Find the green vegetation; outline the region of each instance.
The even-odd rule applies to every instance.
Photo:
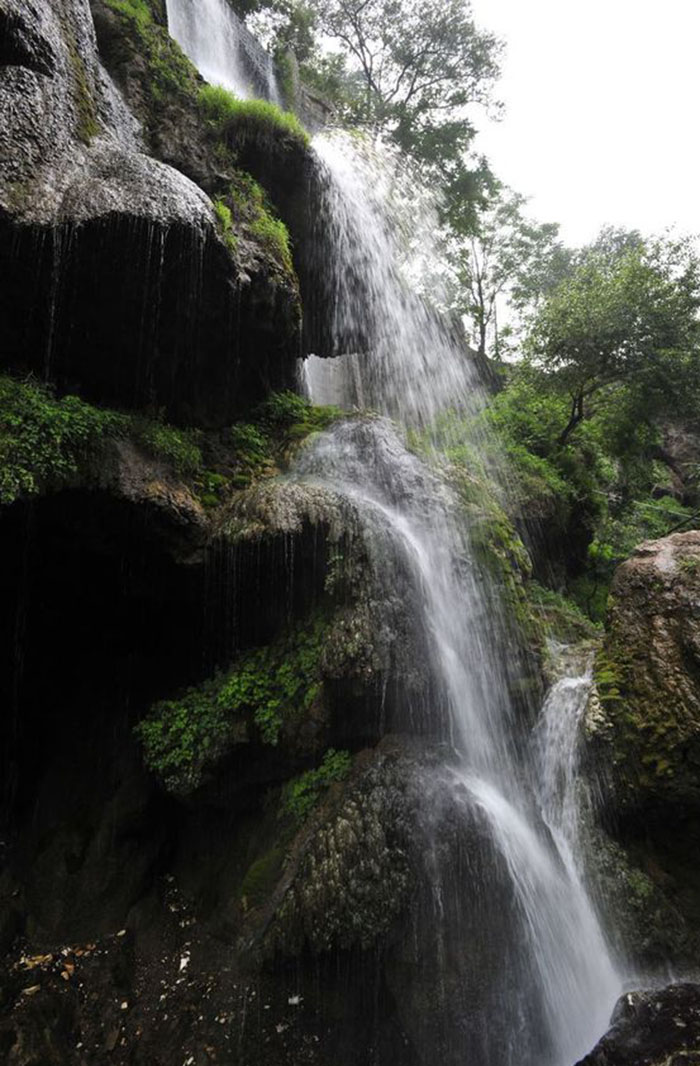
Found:
[[[116,412],[98,409],[71,395],[57,400],[47,388],[31,380],[21,381],[3,375],[0,379],[0,502],[7,504],[22,496],[35,495],[45,487],[59,485],[75,477],[82,465],[107,436],[123,433],[126,419]]]
[[[566,643],[589,639],[597,634],[599,628],[592,624],[591,620],[580,608],[577,604],[560,593],[532,581],[528,585],[528,601],[535,616],[544,627],[546,634]]]
[[[334,408],[316,407],[293,392],[272,393],[253,413],[254,423],[237,423],[221,432],[217,452],[220,469],[207,468],[202,451],[208,449],[207,437],[199,430],[176,427],[143,415],[95,407],[75,396],[56,397],[51,388],[32,379],[23,380],[0,375],[0,503],[9,504],[19,498],[53,490],[89,474],[90,466],[110,440],[128,439],[167,464],[180,475],[191,478],[204,506],[217,506],[228,485],[239,488],[247,486],[254,478],[276,474],[291,450],[310,434],[326,427],[343,413]]]
[[[222,756],[246,731],[249,717],[262,741],[273,746],[277,744],[283,724],[297,719],[309,710],[321,692],[320,665],[325,619],[318,617],[303,624],[296,625],[269,645],[252,649],[241,654],[229,670],[185,691],[180,697],[157,702],[136,729],[143,746],[146,765],[161,777],[167,787],[174,792],[186,792],[200,785],[208,765]]]
[[[89,81],[84,61],[79,51],[70,23],[66,20],[63,24],[64,38],[67,46],[72,78],[72,93],[77,119],[77,133],[81,140],[88,145],[98,133],[100,129],[94,97]]]
[[[31,379],[22,381],[8,376],[0,376],[0,503],[9,504],[21,497],[35,495],[42,491],[61,487],[87,471],[90,463],[109,439],[129,437],[152,454],[169,462],[181,473],[194,473],[201,467],[202,459],[196,431],[176,428],[144,417],[96,407],[75,396],[56,397],[48,387]]]
[[[294,113],[283,110],[273,103],[261,99],[241,100],[223,86],[205,84],[199,88],[198,97],[199,108],[205,120],[220,133],[226,128],[235,127],[237,139],[248,135],[257,137],[266,136],[289,137],[305,148],[309,145],[309,136]]]
[[[305,772],[287,785],[283,797],[283,810],[299,822],[303,821],[314,807],[322,792],[335,782],[344,780],[350,771],[352,759],[348,751],[338,751],[331,748],[325,754],[319,767]]]
[[[169,34],[166,27],[158,23],[147,0],[105,0],[106,5],[122,19],[128,32],[123,45],[132,48],[147,65],[148,77],[142,81],[147,94],[151,121],[155,122],[162,107],[174,101],[185,99],[196,106],[198,90],[201,80],[196,69]]]
[[[233,240],[233,222],[236,232],[245,232],[264,249],[273,262],[277,262],[286,280],[292,279],[296,286],[296,277],[291,252],[289,233],[284,223],[275,216],[264,189],[247,173],[239,170],[235,172],[234,179],[224,199],[218,200],[215,206],[221,224],[225,233],[230,233]]]
[[[235,253],[238,245],[238,239],[234,231],[232,213],[230,209],[223,200],[217,198],[214,202],[214,207],[218,223],[225,242],[231,253]]]
[[[232,479],[235,487],[245,487],[255,478],[276,473],[290,451],[312,433],[326,428],[344,414],[338,408],[314,406],[308,400],[290,391],[282,391],[272,394],[252,412],[253,422],[235,424],[226,431],[225,440],[234,457],[235,468]]]

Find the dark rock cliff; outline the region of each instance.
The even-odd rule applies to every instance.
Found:
[[[100,59],[88,0],[62,0],[55,4],[17,4],[8,0],[1,15],[8,45],[0,70],[0,101],[9,120],[0,131],[0,210],[2,273],[7,280],[0,321],[3,338],[2,366],[28,369],[101,402],[131,407],[155,405],[180,422],[221,425],[274,387],[292,383],[299,346],[300,319],[296,278],[243,223],[235,242],[220,231],[211,199],[193,180],[211,172],[216,145],[195,128],[196,73],[160,25],[147,26],[152,52],[142,49],[123,82],[133,114]],[[107,7],[97,7],[106,54],[117,74],[124,69],[129,23]],[[154,87],[156,60],[161,81],[155,101],[143,93],[144,80]],[[134,115],[157,124],[158,134],[139,125]],[[166,164],[146,152],[157,151]],[[140,47],[131,37],[132,54]]]

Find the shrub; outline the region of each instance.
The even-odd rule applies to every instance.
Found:
[[[129,418],[116,412],[96,408],[73,395],[56,400],[49,388],[31,380],[21,381],[3,375],[0,379],[0,503],[9,504],[19,497],[37,494],[45,487],[64,483],[77,475],[81,466],[107,436],[125,433]]]
[[[187,792],[200,783],[207,767],[221,756],[234,741],[241,723],[250,715],[264,744],[277,745],[283,723],[298,717],[309,709],[320,693],[320,661],[325,623],[320,617],[308,623],[295,626],[269,645],[252,649],[241,654],[228,671],[218,674],[199,685],[188,688],[180,697],[157,702],[135,730],[143,745],[146,765],[160,776],[168,788],[175,792]]]
[[[298,821],[303,821],[308,815],[323,791],[333,783],[344,780],[350,771],[352,760],[349,752],[344,750],[338,751],[331,748],[326,752],[319,767],[304,773],[289,783],[286,787],[283,799],[283,811]]]
[[[71,394],[57,399],[50,387],[30,379],[22,381],[8,376],[0,376],[0,503],[8,504],[23,496],[35,495],[47,488],[61,487],[83,472],[108,439],[130,437],[152,454],[165,459],[181,473],[192,473],[201,467],[202,458],[196,431],[176,428],[151,419],[94,406]]]

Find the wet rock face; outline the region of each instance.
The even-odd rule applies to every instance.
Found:
[[[592,1051],[576,1066],[694,1066],[700,1062],[700,985],[682,983],[665,988],[628,993],[619,999],[613,1014],[609,1031]]]
[[[3,344],[2,365],[49,376],[62,390],[78,389],[85,397],[125,407],[156,405],[177,421],[205,425],[223,425],[272,386],[291,384],[298,347],[299,317],[297,294],[260,255],[238,259],[217,234],[213,206],[205,193],[182,173],[144,154],[140,129],[99,60],[88,0],[36,0],[31,5],[9,0],[1,16],[6,40],[0,58],[0,108],[9,118],[0,131],[0,269],[8,282],[0,316]]]
[[[618,570],[613,583],[605,648],[597,663],[597,694],[587,716],[587,733],[607,767],[615,788],[616,803],[622,812],[643,809],[649,813],[667,808],[700,810],[700,532],[693,531],[642,544]]]
[[[600,788],[603,847],[594,847],[604,897],[620,912],[620,927],[626,931],[624,950],[645,967],[686,966],[695,961],[700,920],[700,877],[694,857],[700,844],[700,532],[693,531],[642,544],[617,571],[612,587],[605,642],[595,664],[595,684],[584,723],[589,769]]]

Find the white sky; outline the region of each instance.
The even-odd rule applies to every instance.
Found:
[[[502,123],[482,121],[476,148],[488,155],[497,176],[530,199],[530,214],[541,221],[559,221],[564,242],[576,245],[592,239],[603,224],[624,225],[650,234],[676,224],[680,232],[700,232],[700,0],[510,0],[471,0],[476,24],[505,38],[507,50],[496,94],[507,106]]]

